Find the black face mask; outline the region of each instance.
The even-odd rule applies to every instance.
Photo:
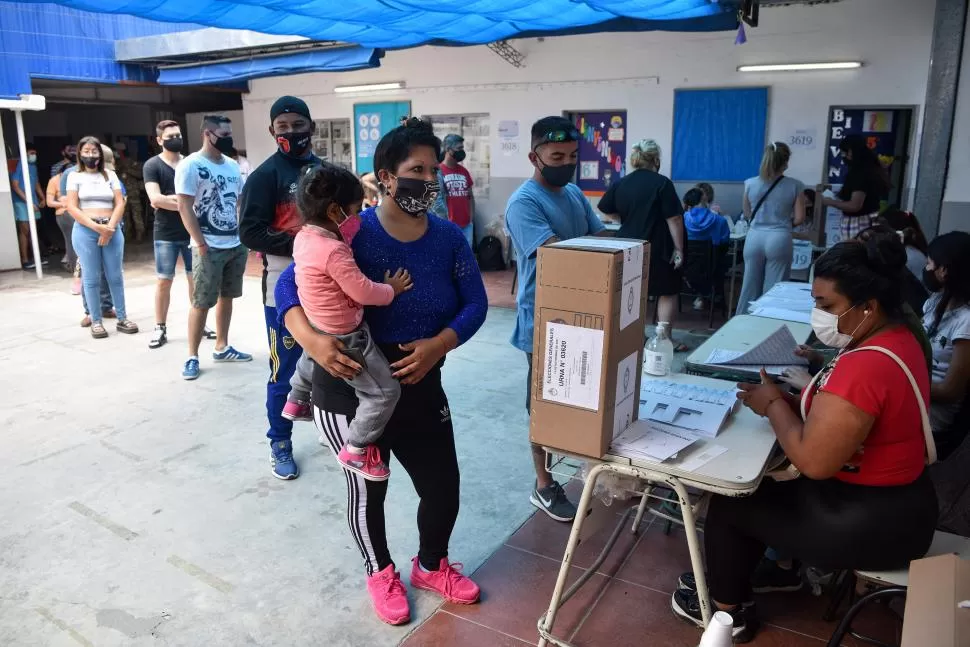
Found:
[[[95,169],[98,165],[100,158],[84,156],[80,158],[82,163],[86,168],[91,169]]]
[[[568,163],[561,166],[552,166],[544,165],[540,170],[543,179],[551,185],[560,188],[566,185],[574,179],[577,163]]]
[[[459,163],[466,159],[466,152],[463,150],[459,150],[457,151],[453,151],[453,157],[455,161]]]
[[[183,141],[181,137],[173,137],[169,139],[163,140],[162,145],[164,149],[170,152],[180,152],[183,147]]]
[[[307,154],[310,146],[312,133],[308,132],[303,132],[295,133],[291,132],[276,135],[276,141],[281,152],[292,157],[301,158]]]
[[[398,177],[396,190],[393,199],[404,212],[416,218],[425,215],[437,199],[440,189],[439,183],[435,180],[431,181],[402,177]]]
[[[944,286],[943,282],[938,279],[934,271],[931,271],[924,268],[922,278],[922,284],[932,293],[940,292]]]
[[[230,155],[234,149],[234,144],[232,135],[222,137],[216,136],[216,140],[212,143],[217,150],[224,155]]]
[[[77,159],[77,157],[76,153],[67,153],[66,155],[66,159],[70,161],[72,163],[76,163]]]

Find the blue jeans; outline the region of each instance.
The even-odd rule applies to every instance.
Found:
[[[154,245],[156,274],[159,279],[174,280],[176,267],[179,256],[181,256],[186,274],[192,274],[192,254],[188,240],[182,241],[173,241],[155,240]]]
[[[266,407],[269,428],[266,435],[272,441],[287,441],[291,439],[293,422],[282,417],[282,413],[290,388],[290,382],[303,351],[283,325],[278,322],[276,307],[264,306],[264,314],[268,334],[270,374],[267,384]]]
[[[82,272],[82,289],[88,304],[100,303],[100,285],[103,274],[106,278],[113,303],[119,320],[126,319],[125,299],[123,277],[124,234],[120,226],[115,232],[108,244],[103,247],[98,245],[98,234],[84,225],[74,226],[72,233],[72,241],[81,264]],[[99,310],[91,313],[92,322],[101,322],[103,313]]]
[[[110,294],[110,289],[107,282],[107,277],[105,273],[102,273],[99,289],[100,295],[100,312],[104,313],[109,311],[114,307]],[[85,315],[90,315],[90,311],[84,290],[82,288],[81,293],[83,306]]]
[[[469,245],[473,250],[474,246],[474,223],[470,223],[466,226],[461,228],[462,231]]]

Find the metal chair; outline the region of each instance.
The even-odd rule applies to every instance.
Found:
[[[851,602],[854,596],[856,583],[859,579],[878,588],[853,602],[828,642],[828,647],[839,647],[847,634],[863,642],[880,647],[894,647],[870,637],[858,634],[852,628],[852,622],[867,605],[875,601],[905,598],[908,585],[909,567],[890,571],[864,571],[858,570],[844,573],[836,591],[833,603],[826,615],[831,615],[848,593]],[[939,531],[936,531],[930,548],[925,557],[929,557],[953,553],[965,559],[970,559],[970,538]]]

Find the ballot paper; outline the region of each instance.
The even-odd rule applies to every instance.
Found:
[[[638,420],[633,423],[621,434],[613,440],[610,450],[611,454],[633,459],[642,459],[660,461],[665,461],[695,442],[696,437],[685,430],[645,420]]]
[[[717,389],[663,380],[646,379],[642,383],[640,397],[640,418],[692,431],[703,436],[713,437],[717,435],[727,418],[733,411],[737,402],[735,389]]]
[[[808,366],[808,359],[796,356],[794,352],[798,345],[788,326],[782,325],[758,345],[746,351],[739,351],[723,349],[713,349],[705,363],[712,365],[746,367],[756,367],[769,366],[783,368],[796,365]]]
[[[760,298],[750,303],[748,307],[748,314],[768,318],[806,323],[810,323],[811,313],[814,303],[811,294],[811,289],[808,284],[792,282],[780,282],[774,286]]]

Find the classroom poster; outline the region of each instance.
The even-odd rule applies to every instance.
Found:
[[[894,164],[901,119],[895,118],[895,111],[891,109],[840,108],[831,108],[829,128],[829,147],[827,158],[825,184],[840,185],[844,182],[847,169],[840,155],[839,144],[847,135],[862,135],[866,140],[868,147],[875,151],[884,167],[891,173],[891,166]],[[909,134],[901,133],[904,137]]]
[[[410,114],[410,101],[354,104],[354,132],[356,163],[356,173],[361,174],[373,171],[373,158],[377,144],[386,133],[399,125],[400,119]]]
[[[626,167],[627,115],[625,110],[612,111],[580,112],[572,116],[580,134],[579,149],[579,169],[577,184],[587,195],[595,196],[602,195],[610,185],[625,175]]]

